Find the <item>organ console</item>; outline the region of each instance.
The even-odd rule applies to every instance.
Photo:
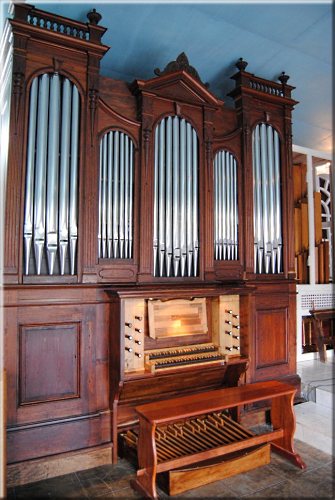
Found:
[[[98,25],[101,16],[93,10],[88,15],[87,24],[49,13],[26,3],[14,3],[12,17],[5,27],[6,79],[2,92],[7,103],[9,139],[4,244],[4,307],[6,366],[8,377],[8,462],[15,477],[17,464],[85,450],[112,447],[114,462],[117,458],[119,433],[136,432],[138,421],[136,406],[179,396],[185,396],[276,378],[300,387],[296,372],[295,333],[295,286],[291,162],[291,114],[296,101],[292,100],[288,76],[282,73],[277,81],[266,80],[246,71],[247,61],[237,60],[231,108],[211,92],[183,53],[149,79],[135,79],[132,84],[100,75],[100,62],[109,48],[101,41],[106,29]]]

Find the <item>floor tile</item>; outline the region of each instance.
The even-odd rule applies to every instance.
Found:
[[[275,470],[268,465],[263,466],[248,472],[228,478],[219,483],[223,490],[227,486],[237,496],[242,496],[251,494],[270,485],[281,482],[284,478]]]
[[[80,483],[74,473],[69,475],[50,479],[30,484],[26,486],[20,486],[15,488],[16,500],[27,499],[46,499],[48,498],[55,499],[88,498],[87,493]]]

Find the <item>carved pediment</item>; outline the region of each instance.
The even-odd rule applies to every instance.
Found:
[[[206,104],[212,106],[218,106],[222,102],[210,92],[208,90],[200,81],[192,76],[184,70],[179,70],[148,80],[137,80],[132,84],[131,89],[134,93],[143,92],[147,92],[159,96],[165,97],[184,102],[201,105]]]
[[[199,75],[195,68],[189,64],[187,57],[185,53],[181,53],[176,60],[169,63],[162,72],[157,68],[153,71],[158,77],[147,80],[137,80],[132,84],[131,89],[134,93],[143,92],[145,91],[156,95],[194,104],[202,105],[204,104],[217,106],[223,103],[208,90],[208,84],[204,84],[201,80]]]
[[[176,71],[183,70],[201,82],[207,88],[209,87],[209,83],[203,83],[197,71],[194,67],[190,65],[186,55],[183,51],[177,58],[176,60],[169,62],[163,71],[158,68],[155,69],[154,72],[157,76],[162,76]]]

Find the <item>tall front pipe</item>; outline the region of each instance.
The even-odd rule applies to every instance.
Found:
[[[107,252],[107,258],[112,258],[113,254],[113,229],[112,225],[113,209],[113,177],[114,173],[113,168],[113,133],[111,131],[103,137],[101,144],[103,151],[103,158],[102,181],[105,174],[106,178],[104,182],[105,186],[106,199],[105,206],[106,221],[102,222],[106,225],[106,239],[103,244],[107,246],[107,251],[104,252],[105,257]],[[101,207],[102,215],[103,213],[103,207]]]
[[[124,236],[125,240],[124,249],[124,256],[126,259],[129,258],[129,234],[128,230],[129,214],[130,196],[129,198],[129,184],[130,164],[129,139],[127,135],[125,135],[125,184],[124,188],[125,196],[124,224]]]
[[[162,120],[160,124],[159,143],[159,211],[158,209],[159,216],[158,218],[159,222],[158,232],[159,236],[159,276],[164,276],[164,266],[166,246],[165,241],[165,225],[166,221],[165,208],[165,120]]]
[[[58,193],[59,161],[59,139],[60,117],[60,85],[59,76],[56,72],[50,79],[50,99],[49,114],[48,137],[48,163],[47,186],[46,211],[46,246],[49,274],[53,275],[54,271],[54,267],[58,245]]]
[[[59,243],[60,265],[60,271],[61,275],[65,275],[65,269],[66,257],[68,249],[69,239],[69,181],[70,159],[70,131],[71,109],[71,85],[69,79],[64,79],[62,97],[62,117],[61,140],[60,163],[59,192]]]
[[[180,266],[181,254],[180,247],[179,218],[180,214],[179,191],[180,170],[179,165],[179,150],[180,146],[179,135],[179,119],[176,115],[173,119],[173,188],[173,259],[174,277],[178,276]]]
[[[134,142],[130,141],[130,145],[129,160],[130,164],[129,183],[129,220],[128,224],[129,238],[129,255],[128,253],[129,258],[133,258],[133,189],[134,167],[134,148],[133,143]]]
[[[180,125],[180,210],[181,214],[180,221],[180,236],[181,258],[181,275],[185,277],[186,255],[187,255],[186,248],[186,177],[185,173],[186,165],[186,128],[185,121],[186,120],[182,119]]]
[[[274,130],[274,166],[275,188],[275,235],[277,243],[277,273],[282,272],[282,240],[281,217],[281,205],[280,182],[280,143],[278,133]]]
[[[228,256],[228,260],[231,260],[232,250],[232,169],[231,167],[232,159],[229,154],[229,152],[226,152],[226,167],[227,189],[227,223],[228,221],[227,228],[227,240]]]
[[[234,250],[233,259],[237,261],[238,255],[238,210],[237,187],[237,167],[235,157],[233,160],[233,205],[234,231],[233,240]]]
[[[217,261],[219,257],[219,209],[218,205],[219,199],[218,178],[219,180],[218,167],[218,154],[216,154],[214,160],[214,216],[214,223],[215,221],[214,228],[214,257]]]
[[[193,272],[194,276],[198,276],[198,266],[199,250],[198,215],[198,138],[195,130],[193,128],[192,133],[192,174],[193,184],[192,188],[193,210],[193,222],[192,226],[193,232],[194,257],[193,258]]]
[[[72,116],[71,139],[71,152],[70,175],[70,194],[69,209],[70,243],[70,271],[71,275],[75,275],[77,241],[78,235],[78,202],[77,198],[78,186],[78,164],[79,142],[79,93],[76,87],[73,85],[72,94]]]
[[[38,82],[38,78],[34,78],[31,86],[30,95],[29,120],[29,124],[27,157],[26,178],[25,204],[24,227],[25,257],[25,274],[29,275],[29,265],[32,239],[33,235],[33,214],[34,206],[33,202],[34,198],[34,185],[35,163],[35,151],[36,133],[37,111]]]
[[[192,215],[193,208],[192,197],[192,186],[193,182],[192,171],[192,131],[191,126],[188,122],[186,125],[186,177],[187,181],[186,188],[186,236],[187,258],[187,276],[192,276],[193,252],[194,254],[193,245],[193,237],[192,224],[193,220]]]
[[[153,234],[153,239],[154,261],[154,276],[160,275],[157,273],[158,261],[158,201],[159,197],[158,184],[158,166],[159,144],[159,126],[157,125],[155,130],[155,134],[154,167],[154,210],[153,217],[154,215]]]
[[[120,132],[120,174],[119,197],[120,201],[119,214],[120,214],[119,221],[119,235],[120,255],[120,259],[124,258],[124,209],[125,201],[124,194],[125,172],[125,158],[124,137],[124,133]]]
[[[256,225],[257,230],[256,235],[258,259],[258,267],[257,271],[262,274],[263,270],[263,261],[264,259],[265,247],[263,229],[262,199],[262,180],[261,175],[260,134],[260,129],[258,124],[254,132],[255,145],[255,166],[254,170],[255,186],[255,197]]]
[[[261,165],[262,187],[262,202],[263,224],[264,245],[265,257],[265,271],[268,275],[270,269],[271,249],[271,243],[269,239],[269,212],[268,189],[268,173],[266,139],[266,125],[261,123]]]
[[[45,239],[45,209],[46,199],[47,145],[48,108],[49,96],[49,75],[45,74],[40,78],[39,95],[38,119],[36,151],[35,191],[34,194],[34,242],[36,266],[37,275],[41,274],[42,259]]]
[[[165,257],[166,273],[167,278],[172,275],[171,269],[172,261],[172,118],[170,115],[166,120],[166,232],[165,236],[166,248]]]
[[[103,171],[103,144],[101,140],[100,144],[99,155],[99,183],[98,187],[99,191],[99,195],[98,216],[99,223],[98,228],[98,258],[100,259],[102,256],[102,193]]]
[[[273,136],[273,130],[271,126],[267,126],[267,141],[268,159],[269,197],[269,239],[271,243],[271,267],[272,273],[276,272],[277,243],[275,240],[275,188],[274,165],[274,159]]]
[[[104,136],[102,144],[102,166],[101,189],[101,229],[102,251],[102,259],[107,257],[106,251],[107,235],[106,228],[107,230],[107,136]]]
[[[119,181],[119,132],[115,131],[113,134],[113,170],[114,174],[113,185],[113,216],[112,220],[113,236],[113,254],[114,258],[119,257],[118,250],[119,234],[118,230],[119,212],[119,191],[118,187]]]

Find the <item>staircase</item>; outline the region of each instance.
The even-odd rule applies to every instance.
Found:
[[[334,357],[328,354],[328,360],[324,364],[318,359],[298,362],[298,372],[301,378],[302,395],[306,402],[294,406],[296,418],[296,425],[295,438],[304,442],[326,453],[335,455],[334,444],[333,427],[334,371]]]

